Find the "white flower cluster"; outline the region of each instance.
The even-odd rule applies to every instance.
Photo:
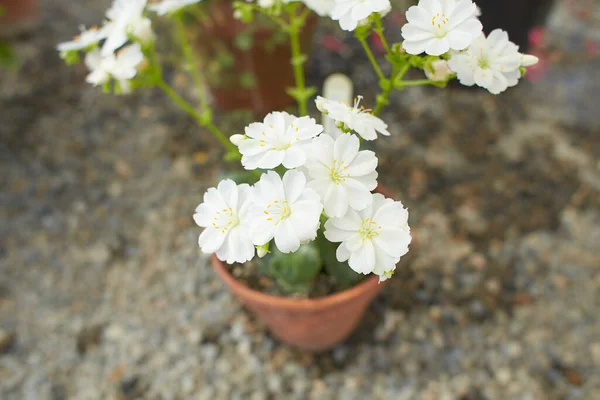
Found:
[[[533,65],[538,62],[536,57],[519,53],[518,46],[509,41],[508,34],[501,30],[495,30],[486,38],[482,31],[483,27],[478,18],[480,12],[472,0],[420,0],[418,5],[410,7],[406,13],[407,23],[402,27],[403,47],[407,53],[415,55],[423,53],[434,56],[445,56],[449,61],[441,60],[432,65],[433,71],[425,71],[431,80],[444,80],[451,73],[455,73],[462,84],[468,86],[477,85],[486,89],[494,94],[498,94],[517,84],[522,75],[521,68]]]
[[[198,225],[205,228],[199,238],[199,245],[204,253],[215,253],[219,259],[228,263],[249,261],[255,256],[255,245],[261,257],[266,245],[273,240],[278,250],[284,253],[296,252],[302,244],[316,239],[322,216],[326,219],[323,232],[326,239],[339,245],[336,253],[338,261],[345,262],[357,273],[379,275],[381,281],[390,277],[402,255],[406,254],[411,238],[407,211],[402,204],[372,192],[377,186],[377,158],[371,150],[360,150],[360,140],[354,133],[340,133],[335,138],[323,132],[323,127],[307,116],[299,118],[284,112],[275,112],[266,116],[262,122],[250,124],[245,130],[245,135],[234,135],[231,139],[242,153],[242,163],[246,169],[268,169],[253,187],[243,184],[238,186],[231,180],[221,181],[217,187],[209,189],[204,196],[204,202],[197,207],[194,219]],[[347,131],[353,130],[366,139],[375,139],[376,131],[389,135],[384,122],[364,110],[349,106],[319,97],[316,104]],[[286,169],[282,177],[272,169],[281,166]]]
[[[352,31],[358,26],[366,22],[368,17],[376,12],[383,16],[391,10],[391,5],[390,0],[281,0],[281,3],[300,2],[313,11],[318,15],[322,17],[330,17],[334,20],[339,21],[340,26],[343,30]],[[277,0],[257,0],[257,4],[261,7],[266,8],[272,7],[277,4]]]
[[[101,28],[93,27],[87,30],[81,28],[81,33],[70,41],[58,44],[57,49],[64,58],[70,52],[86,51],[85,63],[90,72],[85,81],[95,86],[106,84],[113,80],[119,83],[120,90],[126,94],[130,89],[129,81],[136,76],[138,68],[144,59],[142,46],[153,41],[155,36],[152,30],[150,19],[144,16],[146,8],[160,15],[172,13],[188,5],[199,2],[201,0],[165,0],[160,3],[147,5],[147,0],[115,0],[105,14],[106,18]],[[103,45],[99,49],[99,43],[104,41]]]

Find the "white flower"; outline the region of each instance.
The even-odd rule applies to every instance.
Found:
[[[164,0],[157,4],[150,4],[148,7],[149,10],[156,12],[159,16],[163,16],[167,14],[172,13],[182,8],[192,4],[197,3],[202,0]]]
[[[434,81],[444,81],[453,73],[450,69],[446,60],[441,59],[431,62],[431,70],[426,67],[424,71],[427,78]]]
[[[323,131],[323,127],[313,119],[307,116],[298,118],[285,112],[274,112],[267,115],[262,123],[253,123],[244,129],[247,137],[238,144],[240,152],[243,156],[241,161],[243,166],[249,170],[258,168],[265,169],[272,169],[282,164],[289,169],[300,167],[306,162],[306,156],[304,148],[315,137]]]
[[[114,55],[111,59],[102,57],[100,50],[94,49],[87,53],[84,61],[90,72],[86,78],[86,82],[87,82],[95,86],[102,85],[110,80],[110,75],[109,70],[114,60]]]
[[[122,91],[126,93],[130,91],[129,81],[137,75],[137,66],[145,59],[139,43],[136,43],[123,48],[115,54],[110,54],[107,56],[102,56],[101,52],[97,49],[92,50],[86,54],[85,63],[88,68],[91,72],[86,79],[87,82],[95,86],[103,84],[109,81],[111,77],[118,81]]]
[[[404,39],[403,46],[407,53],[416,55],[424,52],[430,55],[438,56],[447,52],[451,49],[459,51],[468,47],[479,35],[482,31],[482,26],[476,15],[476,5],[470,0],[420,0],[417,6],[413,6],[408,9],[406,16],[408,23],[402,27],[402,35]]]
[[[333,9],[335,5],[335,0],[301,0],[306,6],[317,14],[322,17],[326,17],[330,16]]]
[[[335,0],[335,5],[331,13],[331,18],[334,20],[339,20],[340,26],[343,30],[352,31],[357,27],[360,21],[367,18],[374,13],[386,12],[390,9],[391,5],[389,0]]]
[[[358,106],[363,96],[358,96],[353,107],[343,102],[329,100],[319,96],[316,100],[317,109],[335,120],[338,125],[343,130],[348,129],[356,131],[364,140],[376,140],[378,132],[386,136],[391,135],[387,130],[387,125],[380,119],[372,115],[369,110]]]
[[[215,253],[219,259],[230,264],[247,262],[253,258],[255,249],[249,234],[248,215],[251,198],[251,187],[246,184],[237,185],[231,180],[227,179],[220,182],[216,188],[210,188],[204,195],[204,202],[197,207],[193,218],[198,225],[205,228],[199,237],[198,243],[202,251],[207,254]]]
[[[309,158],[305,166],[311,179],[307,186],[317,191],[323,201],[325,212],[329,217],[341,217],[345,215],[349,207],[355,210],[361,210],[367,207],[372,201],[371,191],[377,187],[377,174],[375,170],[378,162],[374,152],[370,151],[359,151],[359,140],[357,136],[352,134],[343,134],[334,140],[331,136],[323,135],[313,140]]]
[[[410,229],[408,223],[408,212],[400,202],[396,202],[391,199],[386,199],[380,194],[374,194],[372,204],[362,211],[349,210],[343,218],[330,218],[325,224],[325,237],[332,242],[341,242],[336,253],[337,260],[341,262],[348,261],[350,267],[358,273],[365,274],[374,273],[380,276],[380,282],[390,277],[401,257],[408,252],[408,247],[411,241]]]
[[[519,70],[521,63],[521,55],[518,51],[518,46],[509,41],[508,34],[500,29],[496,29],[490,33],[488,39],[482,33],[465,52],[453,55],[449,61],[449,66],[457,75],[458,80],[464,85],[471,86],[475,84],[488,90],[494,94],[498,94],[517,84],[521,74]]]
[[[319,225],[319,221],[323,208],[318,194],[313,190],[306,187],[306,178],[303,173],[296,170],[290,170],[285,173],[283,180],[274,170],[262,175],[261,179],[255,185],[253,203],[251,210],[251,226],[250,233],[254,244],[258,246],[264,245],[274,238],[276,247],[283,253],[288,253],[297,251],[301,243],[315,239]]]
[[[539,62],[539,58],[533,55],[523,54],[521,54],[521,57],[520,66],[525,67],[533,66]]]
[[[110,22],[110,27],[106,41],[103,46],[102,51],[102,55],[106,56],[113,52],[125,44],[129,39],[130,34],[134,36],[145,43],[151,41],[154,36],[151,27],[151,21],[147,18],[143,18],[143,12],[148,0],[114,0],[111,8],[107,11],[106,15]]]
[[[57,44],[57,50],[62,53],[70,51],[78,50],[82,50],[92,45],[96,44],[100,41],[106,38],[107,32],[106,26],[101,29],[95,26],[94,26],[86,30],[82,26],[80,35],[74,37],[72,41],[64,42]]]

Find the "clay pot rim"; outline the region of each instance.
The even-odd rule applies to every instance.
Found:
[[[217,273],[225,282],[235,292],[243,298],[251,299],[254,302],[273,305],[283,309],[309,311],[335,307],[340,304],[346,303],[352,299],[360,296],[374,286],[380,285],[384,286],[386,282],[378,283],[379,277],[375,275],[368,278],[359,284],[351,288],[323,297],[307,299],[296,299],[266,294],[250,288],[236,279],[225,267],[223,263],[213,254],[211,257],[211,262]]]

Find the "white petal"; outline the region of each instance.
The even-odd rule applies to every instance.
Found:
[[[324,205],[325,213],[330,217],[340,217],[344,216],[348,208],[348,195],[346,189],[341,185],[334,184],[336,185],[330,185],[324,199]]]
[[[391,199],[384,199],[382,202],[380,197],[374,197],[377,199],[374,205],[374,213],[372,219],[382,226],[387,227],[403,227],[407,226],[408,220],[408,211],[403,207],[402,203]]]
[[[238,189],[237,185],[233,180],[229,179],[225,179],[219,183],[217,188],[228,207],[232,208],[232,209],[237,211],[238,203]]]
[[[304,174],[296,170],[290,170],[285,173],[282,181],[284,189],[285,195],[286,200],[290,203],[295,203],[302,193],[305,188],[306,184],[306,178]]]
[[[276,172],[272,171],[268,171],[268,172],[262,175],[259,181],[255,184],[254,191],[254,195],[265,203],[269,203],[275,200],[285,199],[285,194],[282,181],[280,176]]]
[[[336,251],[336,257],[337,261],[342,262],[343,262],[347,261],[350,257],[351,253],[350,252],[343,243],[338,246],[338,247]]]
[[[434,37],[433,33],[431,31],[424,29],[420,27],[415,24],[407,24],[402,27],[402,37],[406,40],[414,41],[418,41],[430,39]]]
[[[260,246],[265,244],[272,240],[274,236],[275,226],[275,221],[267,221],[263,214],[262,216],[253,217],[249,222],[250,229],[249,230],[250,236],[254,245]]]
[[[326,166],[330,166],[334,157],[333,158],[334,139],[329,136],[325,135],[321,135],[313,140],[311,147],[311,151],[310,158],[320,162]]]
[[[295,145],[291,147],[285,151],[285,156],[282,162],[284,167],[290,169],[297,168],[305,164],[306,160],[306,155],[304,149],[300,146]]]
[[[354,177],[363,176],[369,174],[377,168],[378,160],[373,151],[368,150],[364,150],[359,152],[352,163],[348,167],[346,171],[350,177]]]
[[[207,204],[202,203],[198,206],[195,211],[193,218],[197,225],[201,227],[207,227],[211,225],[214,216]]]
[[[315,137],[320,134],[323,130],[323,126],[316,123],[315,119],[311,118],[307,116],[304,116],[293,121],[286,133],[291,137],[295,138],[304,139],[309,139]]]
[[[206,254],[210,254],[216,252],[222,245],[226,237],[226,233],[224,233],[220,230],[212,227],[208,227],[202,232],[199,237],[198,243],[202,251]]]
[[[263,141],[262,144],[259,140],[253,139],[246,139],[239,142],[238,146],[240,153],[245,156],[251,156],[256,155],[262,153],[266,151],[266,145]]]
[[[330,220],[326,221],[326,227],[324,233],[326,239],[331,242],[343,242],[350,239],[357,231],[350,231],[342,230],[338,228],[333,224],[327,224]]]
[[[283,253],[288,253],[297,251],[300,246],[300,241],[288,217],[279,223],[275,228],[275,233],[274,237],[275,243],[279,251]]]
[[[432,40],[427,44],[425,48],[425,52],[430,55],[437,56],[441,55],[447,52],[450,48],[449,43],[445,36],[441,38],[437,38]]]
[[[494,81],[494,77],[492,71],[488,69],[482,69],[480,68],[475,71],[474,78],[475,82],[477,85],[488,89],[492,87]]]
[[[362,222],[361,218],[355,210],[349,209],[345,216],[341,218],[333,218],[328,220],[325,225],[327,227],[329,223],[330,225],[339,229],[351,231],[357,231],[360,229]]]
[[[406,18],[409,24],[413,25],[416,27],[423,29],[428,30],[431,25],[431,19],[434,14],[430,14],[423,8],[419,6],[411,6],[406,13]],[[404,37],[404,30],[403,32],[402,32]]]
[[[432,36],[432,38],[420,40],[405,40],[401,45],[408,54],[417,55],[424,53],[426,49],[433,41],[438,40]]]
[[[372,195],[369,189],[357,181],[349,177],[344,184],[348,194],[349,201],[349,205],[352,209],[357,210],[362,210],[372,203]]]
[[[411,241],[411,236],[409,231],[398,228],[386,228],[379,231],[379,235],[373,238],[374,245],[380,248],[392,257],[400,257],[408,252],[408,246]]]
[[[425,9],[431,16],[433,16],[438,13],[442,13],[441,5],[439,1],[440,0],[420,0],[418,4],[418,7]]]
[[[313,203],[309,209],[304,208],[304,210],[294,205],[292,213],[289,218],[299,240],[303,242],[310,240],[315,240],[319,226],[319,221],[322,208],[320,204]]]
[[[238,226],[230,232],[227,239],[229,250],[229,254],[227,258],[227,263],[231,264],[235,262],[242,263],[249,261],[254,257],[255,252],[255,248],[250,238],[248,231]]]
[[[285,157],[285,151],[281,150],[268,150],[257,163],[258,167],[262,169],[272,169],[280,165]],[[244,161],[242,158],[242,163],[244,166]]]
[[[447,38],[450,48],[458,51],[463,50],[469,46],[472,41],[472,37],[469,33],[462,31],[454,30],[448,33]]]
[[[456,26],[468,19],[473,17],[476,10],[476,5],[470,0],[459,0],[451,14],[449,16],[450,23],[448,27],[449,30],[453,29]]]
[[[351,255],[348,261],[350,267],[356,272],[364,274],[368,274],[372,272],[376,264],[375,251],[372,242],[369,240],[365,240],[359,248],[355,250],[351,251]]]
[[[347,135],[343,135],[339,137],[335,140],[334,147],[333,156],[336,161],[337,165],[339,165],[344,162],[346,166],[350,165],[358,153],[360,145],[359,138],[355,135],[349,134]]]
[[[217,211],[228,207],[226,202],[219,190],[216,188],[209,188],[205,193],[203,199],[205,204],[206,204],[212,209],[217,210]]]
[[[245,128],[245,132],[246,136],[247,136],[254,139],[261,140],[265,138],[266,136],[266,128],[264,124],[262,123],[254,122],[249,125]],[[265,133],[263,136],[263,132]]]

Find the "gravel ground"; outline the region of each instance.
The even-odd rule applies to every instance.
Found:
[[[71,36],[79,23],[96,23],[107,2],[58,0],[45,3],[45,22],[34,36],[14,43],[24,67],[18,72],[0,74],[0,186],[0,399],[421,399],[425,400],[512,399],[600,399],[600,391],[600,124],[598,117],[600,61],[564,52],[565,40],[551,50],[555,61],[536,84],[524,83],[500,97],[458,88],[444,91],[417,89],[395,94],[384,117],[395,135],[378,141],[381,180],[409,206],[414,236],[412,249],[355,334],[347,342],[323,354],[304,353],[278,343],[224,288],[195,246],[199,229],[193,225],[190,214],[220,172],[218,145],[157,92],[141,92],[129,97],[111,97],[84,84],[85,70],[63,66],[52,46]],[[576,39],[598,33],[570,19],[563,8],[552,17],[550,35]],[[349,71],[363,93],[371,94],[374,78],[352,47]],[[312,81],[319,82],[336,64],[335,57],[316,46]],[[243,118],[222,120],[234,134],[243,124]]]

